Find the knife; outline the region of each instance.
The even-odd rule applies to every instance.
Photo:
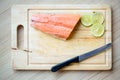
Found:
[[[52,67],[51,70],[53,72],[55,72],[60,69],[63,68],[63,67],[68,65],[74,62],[79,62],[84,60],[97,54],[105,50],[111,46],[112,44],[113,43],[109,43],[101,47],[86,53],[82,55],[77,56],[67,60]]]

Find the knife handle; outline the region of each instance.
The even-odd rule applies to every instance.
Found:
[[[55,72],[63,67],[68,65],[73,62],[78,62],[79,60],[79,56],[77,56],[73,58],[65,61],[56,65],[51,68],[51,71],[54,72]]]

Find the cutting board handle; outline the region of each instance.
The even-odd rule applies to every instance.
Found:
[[[12,31],[13,36],[12,37],[12,49],[16,50],[17,49],[21,50],[22,48],[23,50],[24,45],[23,47],[24,41],[24,26],[20,24],[17,26],[12,28],[13,33]]]
[[[24,40],[24,29],[23,25],[18,25],[17,30],[17,47],[18,49],[22,49],[23,48]]]

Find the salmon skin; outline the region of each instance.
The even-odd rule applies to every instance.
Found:
[[[70,35],[76,25],[80,18],[80,15],[76,14],[33,14],[31,17],[31,26],[43,32],[59,38],[63,38],[61,39],[66,40]]]

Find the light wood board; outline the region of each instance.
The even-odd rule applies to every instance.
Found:
[[[83,54],[86,52],[93,50],[112,41],[111,28],[111,10],[109,6],[107,5],[14,5],[12,8],[12,38],[11,42],[12,46],[12,59],[13,67],[14,69],[37,70],[50,70],[50,68],[54,65],[72,57]],[[65,41],[58,39],[55,38],[43,33],[42,32],[35,29],[30,26],[30,19],[32,14],[37,13],[68,13],[79,14],[81,15],[85,13],[92,12],[94,12],[92,11],[98,12],[103,14],[105,18],[104,27],[105,25],[105,34],[100,38],[95,38],[90,32],[90,28],[87,28],[85,27],[79,22],[72,33],[72,34],[69,39]],[[74,63],[66,67],[62,69],[64,70],[107,70],[111,69],[112,65],[112,48],[109,49],[97,55],[79,63]],[[18,27],[20,25],[22,25],[24,30],[21,32],[23,32],[22,35],[19,35]]]

